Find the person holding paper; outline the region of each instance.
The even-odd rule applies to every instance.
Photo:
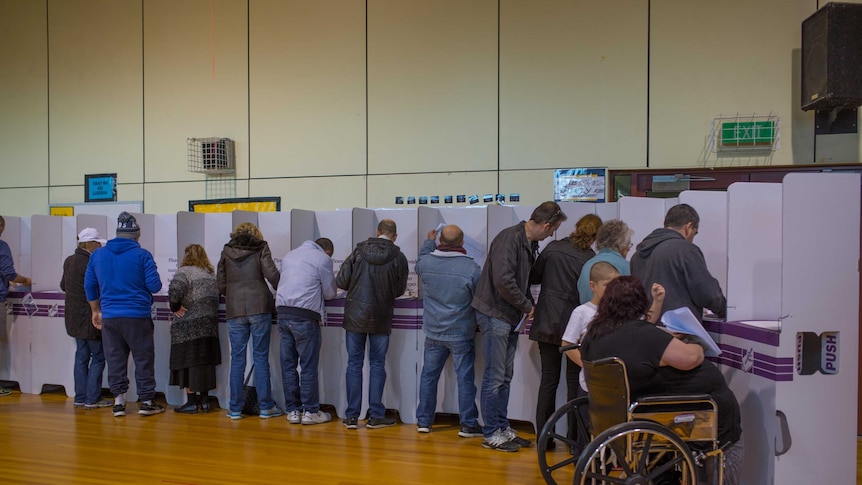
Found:
[[[477,311],[477,319],[480,330],[485,363],[481,395],[481,405],[484,427],[483,447],[500,451],[513,452],[522,447],[530,447],[530,441],[519,437],[509,425],[507,414],[510,384],[514,368],[514,358],[518,340],[517,332],[525,317],[532,318],[534,309],[530,287],[529,275],[538,251],[538,242],[552,235],[567,217],[556,202],[547,201],[538,206],[532,213],[529,221],[523,221],[502,231],[493,239],[471,304]]]
[[[479,412],[475,400],[476,394],[474,361],[475,355],[476,316],[471,304],[475,288],[481,273],[481,268],[463,249],[464,233],[456,224],[440,228],[440,244],[435,244],[438,230],[432,230],[421,248],[415,268],[423,287],[423,310],[424,356],[419,389],[419,401],[417,409],[417,424],[419,433],[430,433],[436,411],[438,380],[451,353],[457,379],[460,425],[459,436],[467,438],[484,436],[478,421]]]
[[[11,319],[6,310],[6,299],[10,283],[11,284],[29,287],[32,283],[29,277],[18,274],[15,270],[10,248],[5,241],[0,240],[0,320],[0,324],[0,330],[5,336],[7,319]],[[0,237],[5,229],[5,219],[0,215]],[[0,396],[6,396],[12,393],[10,390],[0,386]]]
[[[632,275],[637,276],[644,285],[645,292],[649,290],[653,283],[658,283],[665,287],[668,295],[661,312],[687,306],[700,322],[703,318],[703,309],[707,308],[723,319],[726,311],[726,300],[718,281],[710,274],[701,250],[692,241],[697,234],[700,220],[697,211],[687,204],[679,204],[670,208],[665,217],[663,228],[656,229],[641,242],[631,260]]]
[[[665,330],[642,319],[648,308],[648,299],[642,284],[635,276],[621,276],[608,283],[603,297],[599,303],[596,315],[589,325],[580,349],[582,358],[590,362],[609,357],[618,357],[625,363],[628,374],[631,398],[635,400],[645,395],[708,393],[718,406],[718,437],[720,446],[729,445],[725,450],[725,484],[734,485],[739,482],[743,453],[739,404],[716,365],[704,358],[704,348],[695,343],[685,343]]]
[[[561,358],[559,351],[560,342],[569,317],[580,300],[576,285],[585,262],[596,255],[591,247],[602,224],[602,219],[592,213],[579,219],[574,230],[568,237],[550,242],[539,255],[531,271],[530,284],[542,284],[529,337],[538,343],[541,367],[541,380],[539,385],[536,410],[536,426],[539,431],[556,409],[555,401],[562,370],[562,362],[566,360],[567,401],[576,398],[578,369],[569,359]],[[556,441],[550,441],[546,448],[554,449]]]

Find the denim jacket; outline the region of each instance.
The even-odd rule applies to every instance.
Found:
[[[474,290],[481,274],[481,268],[472,258],[459,252],[446,252],[435,250],[435,242],[427,239],[421,248],[415,268],[423,287],[423,329],[426,337],[442,341],[451,341],[468,340],[475,337],[476,329],[475,311],[471,306]]]

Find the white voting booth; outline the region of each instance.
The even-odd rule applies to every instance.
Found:
[[[743,481],[746,485],[797,483],[853,483],[856,474],[855,455],[858,372],[858,333],[860,182],[859,174],[788,174],[781,185],[759,184],[733,184],[728,191],[728,317],[725,323],[707,324],[722,349],[721,367],[740,404],[745,450]]]

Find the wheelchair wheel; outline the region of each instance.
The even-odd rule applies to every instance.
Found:
[[[561,435],[556,432],[557,424],[561,421],[568,423],[576,422],[581,429],[587,429],[579,412],[580,408],[588,405],[588,397],[580,397],[566,403],[554,412],[544,425],[537,440],[538,461],[541,473],[546,483],[550,485],[555,485],[559,483],[571,483],[575,464],[578,459],[578,455],[572,456],[568,450],[579,448],[576,438],[577,432],[572,437]],[[557,440],[557,450],[548,453],[549,444],[553,440]]]
[[[595,438],[584,450],[575,468],[574,484],[588,485],[607,484],[643,485],[666,485],[675,484],[690,485],[695,483],[695,466],[690,449],[679,437],[667,428],[656,423],[645,421],[634,421],[616,425],[608,429]]]

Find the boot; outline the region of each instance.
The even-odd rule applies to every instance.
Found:
[[[187,393],[187,403],[182,406],[174,408],[175,413],[188,414],[194,414],[198,412],[198,400],[196,394],[192,393]]]
[[[201,412],[206,413],[210,412],[210,404],[208,398],[208,392],[207,391],[199,393],[199,400]]]

